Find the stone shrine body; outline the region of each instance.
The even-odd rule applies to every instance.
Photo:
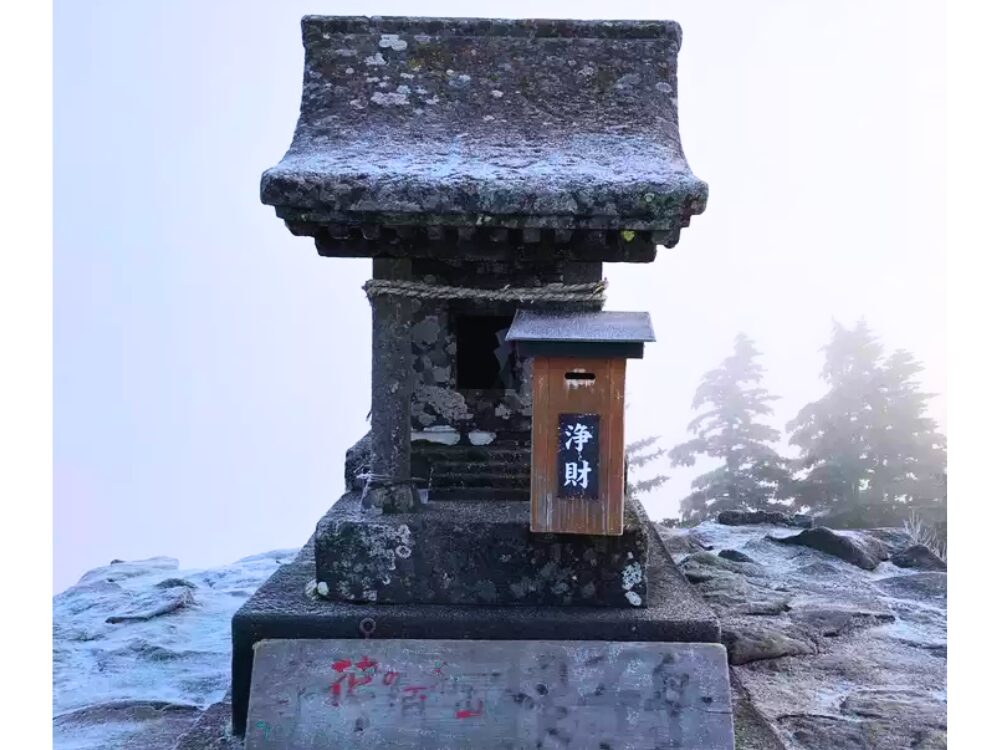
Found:
[[[622,393],[626,358],[640,357],[653,332],[646,314],[604,312],[603,262],[653,262],[658,246],[673,247],[691,216],[704,211],[708,187],[690,173],[681,148],[675,110],[680,29],[674,22],[305,17],[302,23],[306,65],[300,115],[289,152],[262,178],[261,195],[295,235],[312,237],[321,257],[371,257],[372,357],[371,431],[349,450],[345,464],[346,493],[321,520],[296,562],[277,571],[233,619],[233,727],[250,748],[267,746],[255,728],[284,726],[291,747],[316,747],[340,737],[365,746],[479,746],[497,731],[497,747],[536,747],[532,732],[546,724],[518,701],[508,682],[480,686],[485,715],[459,707],[454,727],[445,697],[424,729],[394,727],[353,734],[332,715],[305,721],[284,715],[274,665],[363,639],[368,650],[396,660],[451,654],[456,681],[476,672],[469,653],[491,653],[500,664],[508,641],[532,641],[540,660],[521,675],[594,647],[601,653],[614,642],[635,643],[627,658],[651,667],[648,714],[619,726],[615,747],[640,747],[643,734],[679,747],[732,748],[730,716],[709,722],[658,718],[665,664],[702,663],[705,693],[728,689],[718,623],[674,567],[639,503],[624,494]],[[575,426],[578,451],[570,468],[555,438]],[[563,695],[558,711],[586,711],[587,699]],[[357,726],[371,727],[362,701],[351,709]],[[492,644],[470,652],[453,643],[470,639]],[[390,714],[396,697],[370,698]],[[320,678],[302,676],[299,695]],[[555,641],[587,643],[561,652]]]

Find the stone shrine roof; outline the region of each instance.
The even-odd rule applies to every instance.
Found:
[[[335,255],[379,255],[370,245],[440,241],[467,242],[486,232],[494,243],[598,244],[597,260],[652,260],[648,257],[629,257],[628,246],[675,245],[682,227],[705,208],[708,186],[691,173],[681,147],[677,118],[677,55],[681,41],[681,28],[673,21],[588,21],[333,17],[307,16],[302,21],[305,69],[300,115],[292,143],[283,160],[262,175],[261,196],[296,233],[315,236],[321,253]]]

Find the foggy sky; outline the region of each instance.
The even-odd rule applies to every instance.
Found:
[[[309,239],[292,237],[258,196],[260,172],[279,161],[291,138],[299,105],[302,69],[299,17],[311,13],[607,18],[673,18],[685,31],[678,64],[681,138],[693,172],[710,184],[708,207],[652,265],[606,264],[610,309],[650,310],[659,341],[628,368],[627,436],[660,435],[666,448],[686,438],[690,402],[701,375],[726,357],[739,330],[752,337],[764,354],[767,387],[780,396],[773,425],[780,428],[808,401],[822,394],[820,351],[835,319],[850,325],[863,315],[889,348],[907,348],[926,364],[925,387],[939,394],[931,413],[945,427],[943,4],[910,0],[867,2],[506,2],[501,6],[451,2],[57,2],[55,6],[54,583],[57,591],[74,582],[85,570],[112,560],[171,554],[185,566],[215,565],[268,549],[300,545],[343,488],[343,452],[365,432],[369,397],[370,312],[360,285],[370,276],[370,261],[318,258]],[[644,502],[654,519],[675,514],[692,476],[708,467],[670,469],[671,481]]]

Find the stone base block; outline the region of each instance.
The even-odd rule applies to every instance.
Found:
[[[644,750],[675,748],[682,750],[734,750],[734,735],[726,650],[721,644],[576,641],[314,639],[262,641],[255,651],[246,750],[325,750],[332,747],[373,748],[503,748],[509,750],[545,748]]]
[[[601,640],[610,641],[721,642],[719,621],[672,562],[654,529],[647,525],[649,544],[646,607],[616,608],[602,607],[447,605],[348,603],[322,600],[308,594],[316,571],[311,540],[293,563],[280,567],[234,615],[232,623],[233,658],[232,667],[233,731],[240,736],[245,730],[255,643],[265,639],[368,638],[527,640]]]
[[[317,526],[315,541],[317,580],[326,599],[349,602],[502,605],[576,605],[632,608],[646,606],[648,537],[641,509],[631,502],[626,508],[624,533],[620,536],[602,536],[532,533],[529,529],[529,505],[516,501],[430,502],[415,512],[375,516],[361,508],[356,493],[349,493],[339,500]]]

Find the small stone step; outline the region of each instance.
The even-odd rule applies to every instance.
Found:
[[[530,477],[527,473],[518,475],[492,473],[488,474],[478,473],[438,473],[432,474],[430,485],[431,489],[454,487],[492,487],[500,489],[525,489],[529,487]]]
[[[509,501],[526,502],[530,501],[530,491],[526,485],[523,489],[484,487],[431,487],[429,494],[429,500],[433,502],[438,501],[450,502],[455,501]]]
[[[471,446],[421,446],[414,446],[414,454],[432,463],[443,461],[487,462],[492,463],[519,463],[530,462],[530,449],[525,447]]]
[[[530,476],[530,463],[509,463],[441,461],[432,464],[432,476],[455,475],[475,475],[495,477],[516,476]]]

